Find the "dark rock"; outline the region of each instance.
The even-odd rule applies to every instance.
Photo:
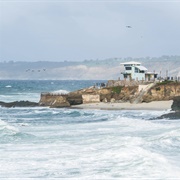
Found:
[[[111,94],[101,94],[100,97],[100,101],[102,102],[106,102],[104,101],[109,102],[110,102],[110,100],[112,96]]]
[[[178,112],[173,112],[166,114],[163,115],[155,119],[173,119],[171,120],[176,119],[180,119],[180,111],[176,111]]]
[[[9,107],[7,108],[14,107],[34,107],[39,106],[39,104],[35,102],[25,101],[20,101],[8,102],[8,103],[0,101],[0,106],[5,107]]]
[[[172,111],[180,111],[180,96],[175,97],[173,99],[173,103],[171,107]]]
[[[73,94],[75,95],[69,94],[67,97],[67,101],[68,101],[70,105],[78,105],[83,103],[82,97],[81,93],[80,95],[78,94]]]
[[[180,96],[175,97],[173,99],[173,103],[171,107],[172,111],[173,111],[175,112],[171,112],[167,114],[165,114],[157,118],[158,119],[180,119]]]

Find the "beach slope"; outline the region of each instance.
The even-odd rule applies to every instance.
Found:
[[[171,106],[173,102],[173,100],[169,100],[167,101],[155,101],[147,103],[132,104],[128,102],[122,103],[102,103],[104,102],[96,103],[91,103],[76,105],[72,106],[72,108],[83,109],[92,109],[109,110],[167,110],[171,109]]]

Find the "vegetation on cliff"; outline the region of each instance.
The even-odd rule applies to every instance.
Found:
[[[123,87],[122,86],[118,86],[116,87],[112,87],[112,92],[117,93],[115,94],[120,94]]]

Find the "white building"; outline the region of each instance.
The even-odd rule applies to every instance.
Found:
[[[124,77],[124,79],[135,80],[143,80],[147,81],[154,80],[157,78],[157,74],[154,72],[148,72],[147,68],[141,65],[141,63],[132,61],[130,62],[122,63],[120,64],[124,66],[124,72],[122,72],[122,73]]]

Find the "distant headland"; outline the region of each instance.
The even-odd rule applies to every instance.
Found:
[[[118,57],[103,59],[86,59],[83,61],[65,60],[59,59],[55,60],[43,61],[40,60],[31,62],[14,60],[0,62],[0,80],[4,79],[9,80],[9,79],[24,80],[106,80],[113,79],[115,80],[119,78],[122,79],[122,74],[120,74],[121,68],[120,64],[126,62],[133,61],[142,63],[150,72],[154,72],[164,77],[168,74],[169,77],[180,76],[180,56],[169,56],[165,55],[160,57],[141,57],[137,58],[129,57],[124,58]]]

